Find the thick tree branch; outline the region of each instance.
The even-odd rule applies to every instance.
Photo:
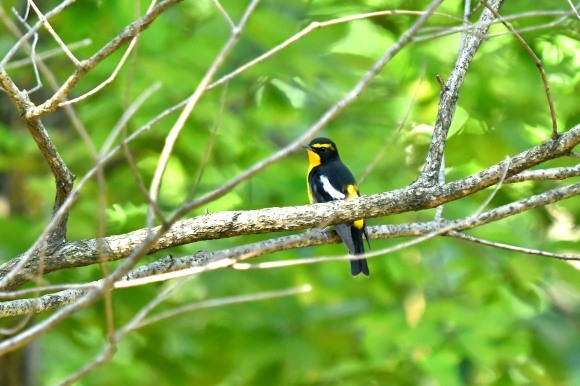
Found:
[[[456,108],[459,96],[459,92],[471,63],[479,47],[483,41],[494,17],[492,12],[485,8],[479,20],[464,45],[441,95],[438,112],[429,150],[421,175],[416,183],[422,184],[433,185],[437,183],[439,172],[441,168],[447,136]],[[501,7],[503,0],[497,0],[492,2],[492,7],[497,10]]]
[[[22,116],[25,124],[38,147],[48,164],[55,179],[56,189],[56,196],[53,211],[53,217],[67,198],[72,190],[75,177],[64,162],[50,138],[43,124],[39,118],[26,118],[26,112],[35,107],[25,92],[19,90],[2,67],[0,67],[0,83],[7,92],[10,98]],[[47,238],[48,250],[49,253],[66,241],[66,228],[68,217],[68,211],[58,221],[52,229]]]
[[[147,278],[146,283],[191,275],[208,270],[226,267],[246,259],[272,252],[308,246],[340,242],[339,237],[333,232],[306,232],[306,233],[267,240],[220,251],[201,251],[194,255],[176,258],[170,257],[151,263],[128,272],[121,281],[115,283],[114,289],[139,284],[140,279]],[[444,231],[443,235],[455,236],[458,231],[470,229],[494,222],[530,210],[572,197],[580,194],[580,183],[578,183],[545,192],[522,200],[498,207],[480,214],[457,220],[436,220],[422,223],[394,224],[369,227],[369,235],[374,239],[415,236],[424,236]],[[62,307],[81,297],[88,290],[75,288],[66,290],[32,299],[19,299],[0,303],[0,318],[37,313]],[[580,256],[545,253],[544,256],[568,260],[580,260]],[[316,260],[349,260],[348,256],[343,257],[319,258]],[[369,257],[383,255],[384,251],[374,251],[365,256]],[[103,280],[93,283],[96,288]],[[156,274],[158,279],[150,279]],[[176,275],[167,274],[176,271]],[[513,249],[522,252],[527,251]]]
[[[316,245],[342,242],[335,232],[320,232],[312,231],[301,234],[276,238],[219,251],[201,251],[191,256],[175,258],[170,257],[136,268],[123,277],[123,281],[117,282],[115,287],[119,288],[131,286],[139,283],[140,279],[147,278],[146,282],[152,282],[151,276],[156,276],[158,281],[195,274],[203,271],[225,267],[246,259],[278,251]],[[467,230],[501,220],[505,218],[575,196],[580,194],[580,183],[555,189],[463,219],[451,220],[436,220],[420,223],[394,224],[369,227],[369,236],[374,239],[383,239],[399,237],[424,236],[437,233],[444,229],[453,229],[455,233],[446,230],[442,235],[455,236],[460,231]],[[580,260],[580,255],[545,253],[540,255],[566,260]],[[383,255],[384,251],[374,251],[366,254],[366,257]],[[348,257],[335,257],[331,260],[348,260]],[[519,252],[529,253],[529,250],[511,248]]]
[[[315,227],[321,224],[333,224],[350,221],[360,218],[380,217],[398,213],[428,209],[473,194],[497,183],[505,171],[505,163],[501,162],[474,175],[442,186],[427,187],[415,185],[389,192],[367,196],[341,203],[329,203],[295,207],[271,208],[257,210],[221,212],[203,215],[177,222],[147,251],[151,253],[175,246],[206,240],[225,238],[242,235],[304,229]],[[111,236],[100,239],[81,240],[68,243],[51,255],[41,256],[32,256],[23,268],[16,272],[4,288],[13,288],[36,276],[40,258],[45,273],[62,269],[88,265],[125,258],[135,250],[147,237],[149,229],[145,228],[127,234]],[[546,161],[568,154],[580,141],[580,124],[555,139],[550,139],[531,149],[511,158],[507,172],[507,178]],[[5,276],[19,263],[19,257],[0,266],[0,278]],[[153,233],[160,231],[158,227],[152,229]]]

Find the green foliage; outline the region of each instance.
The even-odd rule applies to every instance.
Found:
[[[112,360],[88,375],[79,385],[172,384],[224,385],[579,385],[580,275],[576,267],[563,262],[509,252],[452,239],[436,239],[370,261],[371,279],[350,278],[348,264],[340,262],[266,270],[219,270],[197,276],[155,310],[160,311],[202,300],[311,284],[314,291],[301,296],[198,310],[136,331],[123,340]],[[203,96],[178,140],[161,189],[161,210],[170,214],[186,199],[206,194],[294,139],[352,87],[384,51],[415,20],[415,16],[401,15],[366,19],[320,29]],[[337,142],[343,159],[359,177],[391,137],[410,108],[410,116],[384,156],[361,185],[364,195],[405,187],[419,175],[436,115],[440,88],[434,75],[448,76],[459,48],[459,33],[409,45],[387,65],[370,87],[322,132]],[[446,151],[447,180],[465,177],[549,138],[551,122],[541,79],[533,61],[512,35],[507,34],[485,41],[466,77]],[[99,150],[128,105],[156,81],[162,85],[129,122],[126,133],[131,133],[157,115],[191,94],[229,35],[228,25],[209,0],[182,3],[165,13],[142,34],[135,52],[113,83],[74,107]],[[0,235],[18,234],[0,241],[0,254],[5,260],[29,248],[49,219],[54,183],[31,138],[21,126],[0,124],[0,171],[21,182],[12,194],[26,198],[26,205],[0,222]],[[252,16],[241,39],[218,73],[218,78],[258,56],[313,22],[384,9],[420,9],[422,2],[365,0],[361,2],[265,0]],[[95,182],[88,185],[70,215],[69,239],[96,238],[101,220],[108,235],[144,228],[147,204],[126,161],[121,155],[105,166],[106,190],[101,192]],[[500,242],[552,251],[578,253],[579,200],[573,199],[474,230],[471,234]],[[563,24],[522,34],[542,61],[548,75],[561,131],[579,122],[580,53],[579,35]],[[96,355],[108,338],[102,302],[70,318],[40,340],[42,384],[54,384]],[[263,171],[223,197],[189,214],[306,204],[306,156],[300,152]],[[89,37],[93,44],[74,52],[79,58],[88,58],[146,9],[146,1],[135,14],[132,2],[104,1],[77,2],[51,22],[67,44]],[[82,177],[94,164],[94,158],[64,115],[45,120],[52,139],[73,172]],[[178,116],[176,112],[128,145],[146,186],[150,184],[166,136]],[[113,292],[114,326],[124,324],[147,302],[172,282]],[[541,182],[504,186],[489,205],[495,207],[542,191],[559,183]],[[146,257],[144,263],[168,254],[183,255],[205,249],[217,250],[276,235],[263,235],[194,244]],[[92,71],[73,91],[73,98],[95,87],[112,73],[122,54],[121,50]],[[287,251],[255,260],[264,261],[346,253],[341,245]],[[446,205],[445,216],[456,218],[474,213],[492,190]],[[46,276],[49,281],[75,282],[102,277],[99,267]],[[45,60],[62,84],[73,69],[68,59],[63,55]],[[433,211],[369,220],[370,225],[432,219]],[[507,15],[538,9],[525,2],[506,2],[502,13]],[[35,84],[31,67],[11,71],[17,84]],[[246,1],[221,1],[234,20],[240,20]],[[546,16],[513,21],[520,28],[554,20]],[[460,2],[445,2],[440,11],[461,16]],[[57,46],[43,30],[38,52]],[[0,51],[5,52],[15,41],[0,33]],[[451,20],[434,16],[428,26],[455,25]],[[206,165],[203,156],[217,124],[217,134]],[[393,245],[401,240],[373,241],[373,250]],[[566,2],[548,2],[540,6],[566,9]],[[560,160],[549,166],[574,166],[574,160]],[[203,172],[198,186],[193,187],[201,167]],[[47,95],[32,95],[37,102]],[[506,31],[498,25],[492,33]]]

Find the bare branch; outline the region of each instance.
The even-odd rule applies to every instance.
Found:
[[[478,238],[455,231],[452,231],[447,234],[450,236],[473,242],[478,244],[485,245],[493,247],[522,253],[554,258],[564,260],[580,261],[580,255],[554,253],[535,249],[525,248],[510,245],[502,243],[494,242]]]
[[[289,296],[293,296],[309,292],[313,289],[310,285],[303,285],[298,287],[283,290],[263,292],[254,294],[242,295],[218,299],[212,299],[205,301],[198,302],[183,306],[153,316],[144,320],[132,328],[131,331],[156,323],[165,319],[174,317],[181,314],[204,308],[212,308],[227,305],[246,302]]]
[[[227,12],[223,7],[219,1],[220,0],[213,0],[213,2],[216,7],[222,15],[228,24],[231,30],[233,31],[236,27],[233,21]]]
[[[183,127],[197,103],[206,90],[214,75],[225,60],[231,50],[239,39],[248,19],[258,4],[260,0],[252,0],[246,9],[237,27],[232,30],[231,36],[216,57],[185,106],[175,123],[166,137],[164,146],[153,177],[149,191],[153,201],[156,202],[164,173],[174,146]],[[148,215],[148,225],[151,229],[153,225],[153,212],[150,208]]]
[[[580,15],[578,11],[577,6],[575,6],[572,2],[572,0],[567,0],[570,6],[578,19],[580,20]]]
[[[78,371],[65,379],[60,385],[70,385],[77,381],[89,372],[110,359],[114,353],[114,347],[125,335],[135,330],[181,314],[206,308],[212,308],[234,304],[250,302],[290,296],[294,296],[308,292],[312,289],[310,285],[302,285],[304,286],[275,291],[262,292],[254,294],[242,295],[218,299],[212,299],[194,303],[176,308],[153,316],[143,320],[147,313],[140,313],[137,315],[121,329],[115,333],[112,339],[95,358]]]
[[[68,196],[72,189],[75,177],[64,162],[48,135],[46,130],[40,119],[36,118],[23,120],[38,147],[48,164],[55,179],[56,189],[56,196],[53,211],[53,217],[62,205]],[[13,103],[24,116],[33,105],[26,93],[20,92],[16,86],[2,67],[0,67],[0,83],[8,93]],[[47,241],[49,250],[53,250],[66,240],[66,232],[67,214],[64,214],[58,221],[53,230],[48,236]]]
[[[478,214],[482,212],[496,195],[503,183],[505,179],[510,166],[511,159],[508,157],[506,157],[504,168],[500,178],[495,187],[493,191],[480,206],[478,210],[474,213]]]
[[[0,67],[5,66],[18,50],[21,46],[26,41],[35,34],[42,25],[42,21],[39,21],[26,32],[11,48],[6,54],[0,63]],[[63,10],[76,1],[77,0],[65,0],[45,15],[45,19],[47,20],[63,11]],[[5,13],[2,7],[0,5],[0,14],[3,20],[5,17]]]
[[[226,267],[255,256],[286,249],[315,245],[341,242],[336,234],[328,235],[324,233],[308,232],[305,234],[289,236],[241,246],[222,251],[212,252],[204,251],[192,256],[177,258],[170,257],[133,270],[125,275],[120,282],[115,283],[114,288],[122,288],[193,275],[204,271]],[[385,225],[369,227],[370,238],[388,238],[406,236],[418,236],[418,239],[393,247],[397,250],[452,231],[460,231],[470,229],[497,221],[530,210],[572,197],[580,194],[580,183],[555,189],[478,214],[457,220],[435,220],[427,223]],[[35,299],[25,299],[0,302],[0,317],[15,316],[42,312],[69,304],[83,295],[88,290],[76,288],[63,291],[56,294],[45,295]],[[346,256],[313,258],[267,265],[261,267],[273,267],[329,261],[357,259],[357,256]],[[580,256],[561,254],[552,254],[546,253],[541,256],[570,260],[580,260]],[[365,254],[362,258],[369,258],[386,254],[396,250],[388,248]],[[98,288],[102,280],[91,284],[91,288]],[[245,269],[249,266],[238,265],[238,268]],[[62,304],[59,299],[70,299]]]
[[[561,180],[573,177],[580,177],[580,164],[572,167],[560,167],[547,169],[537,170],[533,170],[525,171],[506,179],[505,183],[516,183],[526,181],[533,181],[556,180]]]
[[[42,23],[46,29],[53,37],[65,54],[66,54],[76,67],[79,67],[81,63],[78,60],[72,53],[64,42],[60,38],[56,32],[52,27],[45,16],[42,13],[36,5],[33,0],[28,0],[28,4],[30,5],[37,15],[39,19]]]
[[[467,36],[467,30],[469,26],[470,22],[469,21],[471,17],[471,0],[464,0],[464,18],[463,16],[464,21],[462,26],[463,28],[461,35],[459,51],[460,53],[464,48],[465,43]]]
[[[440,205],[480,191],[499,182],[505,172],[506,178],[546,161],[568,154],[580,141],[580,124],[564,133],[555,141],[550,139],[535,147],[512,157],[507,168],[505,161],[495,165],[472,176],[440,186],[428,187],[413,185],[406,188],[337,203],[328,203],[303,206],[242,211],[221,212],[203,215],[174,223],[167,234],[159,238],[159,242],[151,244],[148,253],[201,240],[208,240],[241,235],[313,228],[322,223],[334,224],[364,218],[380,217],[403,212],[432,208]],[[124,258],[129,255],[147,239],[148,229],[146,228],[120,235],[106,237],[101,241],[105,247],[102,255],[98,252],[96,239],[75,241],[65,244],[58,251],[44,258],[44,271],[48,273],[57,270],[94,264],[104,259],[109,261]],[[13,288],[36,275],[37,256],[32,256],[21,269],[16,272],[12,269],[25,257],[16,258],[0,266],[0,278],[10,273],[10,280],[2,282],[5,288]],[[163,225],[150,230],[156,234],[167,228]]]
[[[31,118],[46,114],[55,110],[64,100],[76,84],[90,71],[105,59],[144,30],[160,15],[169,8],[183,0],[165,0],[160,3],[149,12],[125,28],[122,32],[109,42],[89,59],[81,62],[80,65],[61,87],[51,98],[42,104],[26,112],[26,118]]]
[[[417,182],[422,184],[433,185],[436,183],[441,166],[448,132],[455,112],[459,95],[459,90],[466,75],[468,69],[479,47],[483,41],[493,19],[493,15],[490,11],[486,9],[482,13],[478,22],[474,28],[471,35],[467,39],[463,49],[458,56],[455,66],[448,79],[444,90],[441,95],[437,117],[429,150],[421,175]],[[494,0],[493,7],[499,9],[504,0]]]
[[[213,126],[210,137],[208,141],[205,146],[204,152],[199,167],[188,196],[188,201],[194,198],[205,170],[210,158],[215,140],[219,129],[221,124],[221,120],[225,106],[227,93],[228,88],[226,83],[222,90],[218,109]]]
[[[24,58],[20,60],[16,60],[9,63],[5,66],[5,70],[20,68],[29,64],[33,64],[38,61],[48,59],[62,54],[63,53],[61,49],[56,48],[39,53],[35,53],[34,58]],[[92,44],[92,40],[87,38],[67,45],[70,50],[74,50],[82,47],[86,47]]]
[[[286,157],[298,149],[303,145],[325,126],[362,93],[381,70],[402,48],[411,42],[413,37],[434,11],[440,4],[443,0],[433,0],[422,16],[406,31],[399,38],[371,68],[362,78],[346,95],[327,110],[320,119],[311,126],[306,132],[293,142],[271,156],[255,164],[239,175],[231,179],[225,184],[201,197],[188,203],[178,210],[174,216],[175,219],[181,218],[189,211],[222,196],[240,183],[248,179],[270,165]]]
[[[531,48],[514,28],[485,0],[479,0],[484,4],[486,8],[492,12],[497,19],[501,21],[508,30],[515,36],[518,41],[524,48],[528,54],[534,61],[540,73],[548,102],[550,112],[552,121],[552,138],[555,139],[558,135],[558,131],[556,114],[546,73],[540,60]]]
[[[124,288],[193,275],[205,271],[230,266],[246,259],[267,253],[293,248],[323,244],[341,242],[336,234],[308,232],[300,235],[294,235],[241,246],[226,250],[214,252],[204,251],[192,256],[176,258],[171,257],[135,269],[123,277],[123,279],[115,284],[113,288]],[[395,247],[399,249],[451,231],[458,231],[470,229],[487,224],[533,209],[575,196],[580,194],[580,183],[555,189],[472,216],[458,220],[437,220],[425,223],[384,225],[369,227],[370,238],[389,238],[405,236],[416,236],[420,238],[408,244],[404,243]],[[39,298],[8,301],[0,303],[0,317],[15,316],[42,312],[66,305],[82,296],[88,290],[77,288],[43,296]],[[291,265],[326,261],[349,260],[356,258],[351,255],[305,259],[295,262],[284,262],[279,265]],[[546,253],[541,256],[572,260],[580,260],[580,256],[561,254],[552,254]],[[391,248],[364,254],[364,259],[392,252]],[[91,283],[91,288],[98,287],[100,282]],[[70,299],[64,303],[60,299]]]

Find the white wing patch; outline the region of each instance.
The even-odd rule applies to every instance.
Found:
[[[328,193],[332,198],[336,200],[345,199],[345,194],[335,189],[330,182],[326,176],[321,176],[320,179],[322,183],[324,191]]]

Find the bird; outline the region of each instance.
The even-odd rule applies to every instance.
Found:
[[[314,138],[308,145],[303,146],[307,151],[309,163],[307,178],[308,195],[310,203],[322,203],[331,201],[352,199],[361,196],[356,181],[350,170],[341,160],[336,144],[330,139],[323,137]],[[365,251],[363,240],[364,236],[370,249],[369,237],[364,219],[360,219],[348,224],[337,224],[333,227],[349,250],[350,255],[363,255]],[[366,259],[350,260],[351,275],[356,276],[362,274],[370,276],[369,268]]]

